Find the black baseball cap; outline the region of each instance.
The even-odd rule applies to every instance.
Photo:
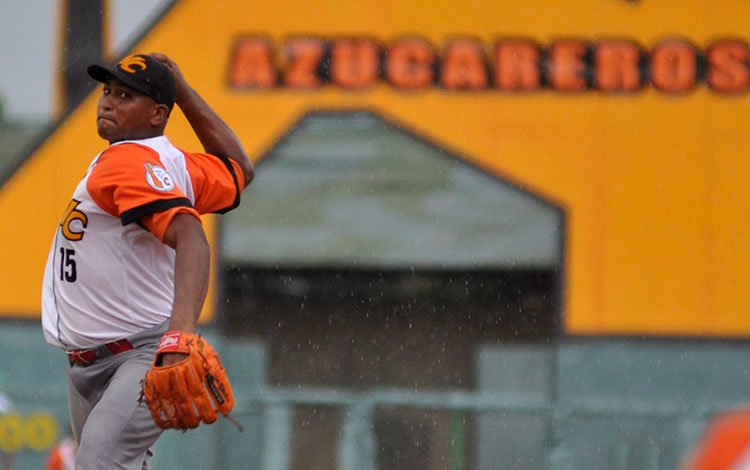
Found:
[[[176,96],[176,86],[174,78],[171,72],[165,64],[148,55],[142,54],[127,56],[111,68],[95,64],[88,67],[87,72],[92,78],[105,84],[110,78],[115,78],[129,87],[134,89],[151,97],[158,103],[167,105],[171,111],[175,102]]]

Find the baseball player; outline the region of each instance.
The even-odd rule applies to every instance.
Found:
[[[206,213],[223,213],[238,206],[243,188],[254,178],[254,168],[237,136],[187,82],[176,64],[162,53],[130,55],[112,68],[95,65],[88,67],[88,74],[103,85],[97,108],[97,133],[111,144],[95,156],[66,206],[55,233],[44,275],[42,299],[42,326],[46,341],[66,351],[71,366],[67,369],[68,397],[73,435],[77,443],[76,462],[77,470],[148,469],[152,446],[165,428],[186,429],[217,420],[218,412],[227,416],[233,405],[231,387],[214,349],[196,332],[196,322],[206,296],[209,274],[209,247],[198,215]],[[187,152],[174,146],[163,133],[174,104],[180,107],[204,149],[204,153]]]

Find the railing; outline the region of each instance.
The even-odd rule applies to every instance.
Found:
[[[461,391],[424,392],[399,389],[378,389],[365,392],[351,392],[327,388],[266,388],[255,393],[237,398],[236,412],[240,417],[244,413],[263,414],[265,423],[261,470],[289,470],[292,441],[294,405],[339,407],[343,410],[343,420],[337,446],[337,470],[377,470],[377,446],[373,423],[373,411],[380,407],[439,410],[457,412],[478,412],[525,414],[548,417],[550,423],[548,457],[548,470],[566,470],[572,466],[570,456],[560,450],[559,427],[570,420],[584,418],[670,419],[679,422],[679,435],[674,437],[683,450],[689,448],[709,415],[715,412],[717,408],[686,409],[685,406],[672,403],[645,403],[627,404],[616,402],[588,400],[584,403],[554,404],[536,397],[502,394],[476,393]],[[657,442],[644,449],[639,449],[639,470],[674,470],[661,465],[661,450]],[[622,470],[634,468],[631,455],[634,450],[628,442],[620,442],[611,458],[608,470]],[[449,444],[459,453],[465,444],[461,435]],[[463,470],[463,464],[458,458],[449,466],[453,470]]]

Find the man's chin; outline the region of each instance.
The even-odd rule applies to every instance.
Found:
[[[112,143],[123,139],[119,139],[110,129],[108,129],[106,125],[102,126],[100,121],[97,126],[97,132],[99,136],[103,139],[108,141]]]

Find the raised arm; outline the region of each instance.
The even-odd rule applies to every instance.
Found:
[[[176,103],[182,111],[207,153],[224,156],[236,162],[243,170],[245,185],[249,184],[254,176],[254,167],[239,139],[231,129],[208,104],[187,82],[176,63],[163,54],[159,53],[148,54],[162,62],[171,70],[176,82]]]

